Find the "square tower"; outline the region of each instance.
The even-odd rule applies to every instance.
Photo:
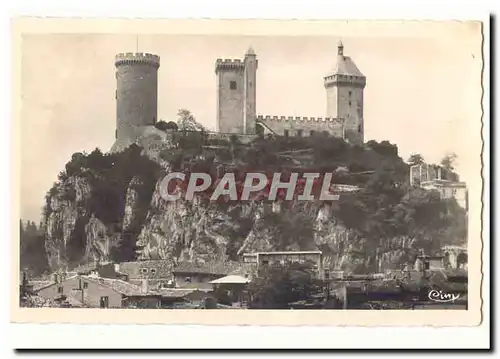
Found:
[[[255,53],[251,47],[247,52],[243,61],[239,59],[217,59],[216,63],[215,72],[217,76],[217,121],[216,125],[217,131],[222,133],[251,134],[255,134],[256,104],[256,79],[257,61]]]
[[[351,58],[343,55],[343,44],[339,41],[336,67],[324,79],[324,84],[327,95],[327,117],[339,118],[344,120],[345,126],[345,137],[349,142],[361,145],[364,141],[363,94],[366,83],[366,78],[357,67]]]

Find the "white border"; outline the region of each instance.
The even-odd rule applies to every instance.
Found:
[[[484,321],[481,326],[470,328],[408,328],[386,327],[382,328],[256,327],[219,327],[138,325],[43,325],[11,324],[3,333],[11,348],[86,348],[187,348],[191,347],[210,348],[357,348],[489,348],[489,262],[486,260],[484,270]],[[10,3],[10,11],[2,17],[4,28],[10,26],[7,16],[18,15],[45,16],[84,16],[197,18],[202,17],[231,18],[276,18],[341,19],[358,18],[373,19],[377,18],[392,19],[398,18],[417,19],[471,19],[488,20],[485,11],[493,10],[493,2],[477,1],[464,2],[456,1],[353,1],[271,1],[189,1],[116,1],[105,2],[97,0],[75,1],[18,1]],[[10,163],[10,111],[6,112],[0,133],[4,136],[1,155],[6,164]],[[2,228],[9,228],[10,202],[8,176],[3,176],[1,189],[4,200],[1,214]],[[485,87],[484,125],[485,147],[484,159],[486,167],[489,162],[489,88]],[[489,185],[486,180],[484,218],[485,237],[484,248],[484,259],[489,258]],[[485,78],[489,79],[489,35],[485,36]],[[8,110],[10,105],[10,82],[4,82],[8,85],[0,99]],[[10,56],[2,56],[1,61],[6,74],[2,78],[10,78]],[[9,31],[4,31],[2,41],[7,41],[3,48],[10,48]],[[10,261],[2,260],[5,275],[10,272]],[[8,244],[9,233],[3,233],[4,245]],[[8,313],[9,303],[2,304],[3,311]],[[8,302],[9,295],[2,295],[0,300]],[[489,177],[489,167],[485,168],[484,177]],[[12,253],[7,249],[2,251],[3,255]]]

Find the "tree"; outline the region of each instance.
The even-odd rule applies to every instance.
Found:
[[[454,153],[449,153],[448,155],[447,153],[441,161],[441,166],[442,164],[443,168],[451,172],[455,170],[454,166],[455,164],[457,159],[457,155]]]
[[[206,130],[204,126],[198,123],[190,111],[186,109],[180,109],[178,112],[178,118],[177,123],[179,130],[184,131],[195,131],[206,132]]]
[[[413,154],[411,154],[407,162],[411,165],[415,165],[422,164],[425,162],[424,158],[421,154],[415,153]]]
[[[251,298],[250,308],[259,309],[285,309],[289,307],[290,303],[310,298],[312,294],[320,293],[323,289],[318,280],[315,279],[314,274],[308,266],[299,264],[292,264],[287,266],[270,266],[262,270],[259,276],[250,283],[248,289]]]
[[[173,130],[173,131],[177,131],[178,129],[178,127],[176,123],[172,121],[167,122],[163,121],[158,121],[155,125],[156,128],[162,131]]]

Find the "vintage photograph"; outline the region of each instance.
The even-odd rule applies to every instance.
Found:
[[[20,98],[19,135],[20,201],[18,269],[19,307],[35,311],[47,308],[158,310],[207,309],[236,310],[321,310],[330,312],[388,310],[413,311],[442,310],[471,311],[471,296],[479,299],[481,228],[470,229],[473,215],[477,224],[481,207],[481,109],[482,29],[481,22],[373,23],[362,31],[358,23],[345,24],[322,34],[173,33],[157,31],[83,32],[63,28],[58,32],[22,32],[19,40]]]

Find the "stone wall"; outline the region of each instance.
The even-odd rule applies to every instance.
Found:
[[[300,136],[307,137],[313,135],[319,135],[326,134],[330,136],[344,138],[344,127],[342,119],[333,118],[311,117],[260,116],[257,117],[257,123],[262,123],[266,129],[266,127],[272,130],[275,134],[285,136]]]

